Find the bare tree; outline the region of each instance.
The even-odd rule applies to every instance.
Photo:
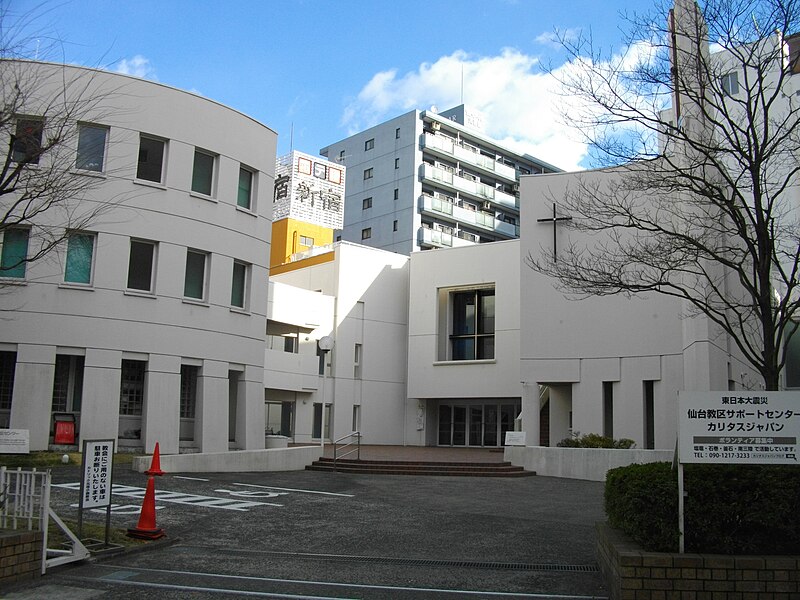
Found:
[[[682,299],[686,315],[704,315],[723,330],[762,378],[765,389],[778,390],[779,375],[786,362],[781,347],[794,332],[800,251],[800,205],[797,184],[800,150],[798,50],[800,38],[792,36],[800,25],[800,6],[796,0],[706,0],[699,8],[693,0],[677,0],[671,12],[662,7],[652,15],[629,17],[628,53],[608,58],[595,51],[589,36],[573,41],[562,37],[562,44],[572,57],[571,66],[561,78],[567,94],[579,100],[569,117],[587,137],[601,170],[577,176],[563,197],[553,199],[572,219],[564,225],[575,233],[566,247],[526,257],[530,267],[555,278],[563,291],[579,296],[656,293]]]
[[[23,59],[32,47],[38,55],[46,49],[26,35],[38,15],[29,13],[15,16],[3,2],[0,6],[0,147],[6,148],[0,155],[0,239],[2,246],[0,257],[0,278],[7,282],[24,274],[28,264],[40,260],[64,243],[73,232],[84,229],[113,203],[110,198],[104,201],[90,200],[91,192],[102,183],[102,179],[92,176],[98,173],[109,174],[105,165],[98,164],[95,157],[104,153],[106,141],[102,128],[80,127],[81,122],[100,122],[107,111],[104,107],[118,91],[105,89],[101,92],[96,84],[97,72]]]

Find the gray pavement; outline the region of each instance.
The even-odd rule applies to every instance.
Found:
[[[41,580],[9,589],[0,597],[18,600],[54,597],[64,600],[98,598],[218,598],[222,597],[420,599],[606,597],[607,591],[596,564],[594,522],[604,519],[601,483],[540,477],[512,479],[341,474],[302,471],[286,473],[169,474],[156,480],[158,525],[164,528],[170,543],[151,549],[53,569]],[[78,492],[69,486],[78,480],[78,468],[65,467],[54,470],[53,506],[60,515],[75,518]],[[122,506],[140,505],[146,478],[140,474],[119,471],[114,474],[114,502]],[[122,527],[134,526],[139,513],[113,515],[112,525]],[[84,518],[100,520],[104,517],[87,513]]]

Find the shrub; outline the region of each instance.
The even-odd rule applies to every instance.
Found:
[[[557,447],[586,448],[630,449],[635,447],[635,443],[632,439],[623,438],[618,440],[597,434],[592,433],[581,435],[576,431],[570,438],[566,438],[557,443]]]
[[[796,518],[800,509],[800,468],[793,466],[760,466],[691,464],[684,467],[685,501],[685,547],[686,551],[728,554],[800,554],[800,521]],[[620,529],[650,551],[678,551],[677,471],[668,463],[654,463],[612,469],[607,475],[605,493],[605,508],[611,525]]]

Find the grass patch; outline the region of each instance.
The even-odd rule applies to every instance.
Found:
[[[20,467],[24,469],[45,469],[54,467],[63,466],[62,458],[65,453],[69,456],[69,461],[68,465],[76,466],[80,466],[82,458],[82,454],[78,452],[59,452],[41,451],[28,454],[0,454],[0,466],[5,466],[9,468],[15,468]],[[135,455],[127,453],[115,453],[113,459],[113,466],[130,466]]]

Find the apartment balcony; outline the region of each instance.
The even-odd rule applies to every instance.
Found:
[[[490,156],[486,156],[445,136],[426,133],[422,136],[421,144],[423,149],[442,156],[453,158],[494,176],[512,182],[517,181],[516,172],[514,168],[499,162]]]
[[[514,195],[503,192],[472,178],[470,174],[462,172],[460,173],[423,163],[421,170],[422,179],[431,181],[445,188],[468,196],[480,201],[491,201],[508,208],[519,209],[518,200]]]
[[[280,349],[273,350],[268,348],[265,352],[264,385],[266,388],[279,389],[300,392],[306,392],[317,389],[319,380],[318,371],[319,358],[313,354],[302,354],[285,352]]]
[[[472,245],[479,242],[478,236],[464,232],[457,232],[453,234],[425,227],[421,227],[418,231],[418,245],[422,246],[439,247],[456,247]]]
[[[512,223],[507,223],[496,218],[494,213],[473,210],[464,208],[448,200],[424,194],[419,197],[418,205],[420,212],[426,213],[436,216],[443,216],[450,220],[471,225],[500,235],[514,238],[519,237],[519,226]]]

